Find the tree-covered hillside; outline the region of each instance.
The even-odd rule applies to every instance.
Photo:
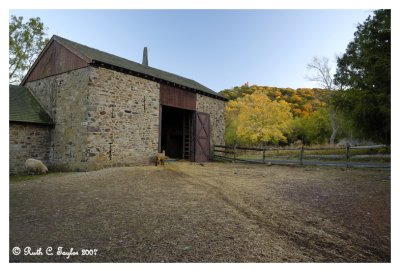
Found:
[[[327,143],[332,130],[330,126],[329,113],[327,107],[328,91],[320,89],[301,88],[297,89],[262,86],[244,84],[243,86],[238,86],[231,89],[227,89],[219,92],[224,96],[230,100],[227,104],[225,109],[226,119],[226,131],[225,140],[228,145],[235,144],[247,144],[251,145],[258,144],[289,144],[299,140],[307,144],[320,144]],[[289,110],[288,114],[283,111]]]
[[[270,100],[275,101],[283,101],[287,102],[290,106],[293,117],[304,117],[308,116],[312,113],[321,108],[326,106],[327,96],[327,91],[322,89],[314,88],[313,89],[307,88],[300,88],[296,89],[288,88],[282,88],[265,86],[261,86],[244,84],[244,85],[235,87],[231,89],[225,89],[219,93],[230,100],[235,100],[244,96],[245,95],[254,93],[255,91],[259,91],[265,94]]]

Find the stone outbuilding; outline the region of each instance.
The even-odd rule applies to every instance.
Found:
[[[100,51],[54,35],[30,69],[19,87],[10,86],[10,173],[20,172],[20,163],[29,157],[41,159],[52,169],[75,171],[88,171],[111,166],[127,166],[141,164],[148,164],[157,152],[166,151],[166,155],[172,158],[201,162],[210,160],[213,145],[223,145],[225,125],[224,112],[225,98],[195,81],[148,66],[147,49],[145,49],[142,64]],[[19,95],[13,95],[15,90],[22,92],[36,102],[35,111],[44,123],[13,120]],[[40,142],[41,150],[36,153],[29,150]],[[12,155],[22,149],[26,151],[17,156]],[[38,139],[26,136],[32,132]],[[31,104],[26,107],[31,108]]]
[[[9,137],[10,159],[10,173],[12,174],[19,173],[24,171],[24,164],[27,158],[36,158],[41,160],[47,162],[49,158],[50,130],[54,127],[54,122],[32,94],[27,87],[9,85],[9,92],[10,107],[9,118]]]

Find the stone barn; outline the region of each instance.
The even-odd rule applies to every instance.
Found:
[[[113,166],[125,166],[150,163],[155,154],[164,150],[170,158],[204,162],[210,159],[213,145],[223,145],[225,125],[224,112],[225,98],[195,81],[148,66],[147,49],[144,50],[142,64],[125,59],[54,35],[30,69],[19,86],[10,86],[10,173],[17,173],[21,171],[21,165],[29,157],[41,159],[52,169],[72,171],[88,171]],[[24,99],[28,101],[23,107],[18,101]]]

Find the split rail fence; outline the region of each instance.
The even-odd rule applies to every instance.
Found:
[[[219,161],[241,162],[246,163],[272,164],[291,165],[316,165],[327,166],[350,167],[363,167],[386,168],[390,168],[390,146],[383,145],[363,146],[351,146],[348,144],[341,147],[309,147],[303,145],[299,147],[273,147],[267,146],[262,148],[252,147],[230,146],[215,145],[213,151],[213,159]]]

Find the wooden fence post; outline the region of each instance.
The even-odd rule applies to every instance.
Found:
[[[234,151],[233,149],[234,153],[234,164],[236,161],[236,153],[237,147],[236,149],[237,145],[235,142],[234,147]]]
[[[348,143],[346,143],[346,168],[350,167],[349,166],[350,154],[350,144]]]
[[[300,152],[300,166],[304,165],[303,164],[303,160],[304,150],[304,145],[302,144]]]
[[[265,165],[265,152],[266,150],[265,145],[263,142],[263,162]]]

